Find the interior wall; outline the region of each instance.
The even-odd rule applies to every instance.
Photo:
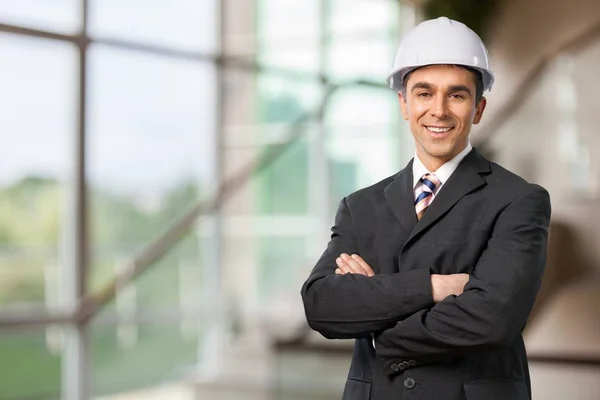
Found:
[[[527,74],[536,63],[545,55],[552,52],[567,42],[587,31],[600,22],[600,3],[594,0],[572,0],[568,2],[557,0],[504,0],[495,17],[487,42],[496,79],[495,87],[488,97],[495,102],[501,103],[520,85]]]
[[[594,95],[596,66],[600,60],[600,36],[573,54],[565,54],[559,59],[554,61],[531,91],[525,94],[526,99],[522,107],[493,134],[489,142],[497,161],[527,179],[541,184],[549,190],[554,206],[559,206],[569,199],[572,191],[576,190],[585,197],[592,199],[597,198],[600,166],[596,160],[599,139],[594,134],[595,110],[600,103]],[[570,2],[534,0],[518,1],[511,0],[506,2],[497,17],[488,42],[496,80],[493,90],[487,96],[489,101],[484,120],[475,132],[474,137],[487,128],[486,123],[491,121],[519,87],[535,65],[548,54],[600,23],[600,3],[590,0],[575,0]]]
[[[598,305],[596,293],[600,292],[600,253],[598,244],[600,212],[600,137],[597,133],[597,115],[600,110],[597,75],[600,58],[600,31],[581,46],[553,61],[525,96],[525,101],[491,138],[487,144],[495,161],[530,181],[542,185],[550,192],[553,208],[553,218],[547,270],[536,308],[525,333],[529,355],[600,359],[600,320],[596,317]],[[521,87],[532,68],[548,55],[574,38],[600,24],[600,3],[594,0],[507,0],[497,16],[488,45],[497,83],[488,97],[488,108],[483,122],[474,133],[474,138],[486,130],[486,121],[491,121],[515,91]],[[566,396],[583,400],[600,398],[597,378],[600,367],[589,365],[531,363],[533,398],[562,399]]]
[[[550,191],[553,207],[553,216],[559,219],[574,206],[593,208],[600,204],[600,137],[596,133],[597,113],[600,109],[600,101],[596,95],[600,85],[597,81],[597,67],[600,63],[600,28],[597,35],[572,52],[564,53],[549,65],[531,91],[526,93],[523,105],[491,137],[489,143],[496,161],[530,181],[540,184]],[[498,18],[490,40],[490,51],[497,80],[496,85],[490,94],[486,119],[490,121],[521,83],[523,79],[541,58],[583,32],[589,32],[592,27],[600,25],[600,3],[586,0],[576,0],[571,2],[528,0],[524,1],[509,1]],[[572,222],[587,230],[582,224],[591,220],[570,218]],[[485,129],[485,119],[481,126]]]
[[[577,190],[579,199],[597,200],[600,177],[600,166],[599,162],[600,140],[595,134],[596,110],[600,107],[594,93],[600,85],[595,84],[597,66],[600,61],[600,33],[596,38],[581,48],[554,61],[531,91],[525,94],[526,99],[522,107],[493,134],[489,142],[498,162],[529,180],[541,184],[550,191],[553,204],[557,209],[572,200],[572,191]],[[495,87],[487,96],[489,101],[484,120],[473,136],[486,129],[486,122],[490,122],[519,87],[535,65],[546,56],[583,33],[600,24],[600,3],[590,0],[575,0],[570,2],[534,0],[517,1],[511,0],[506,2],[497,17],[488,42],[496,81]]]

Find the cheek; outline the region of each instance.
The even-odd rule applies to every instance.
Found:
[[[412,103],[408,110],[409,110],[409,114],[411,117],[414,123],[416,123],[418,119],[422,117],[427,111],[427,107],[424,104],[416,102],[417,103]]]
[[[462,125],[468,125],[472,124],[473,119],[475,115],[475,113],[473,109],[469,107],[467,108],[463,108],[457,109],[455,114],[456,116],[460,121]]]

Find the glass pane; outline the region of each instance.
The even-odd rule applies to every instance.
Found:
[[[237,229],[223,238],[223,246],[225,253],[223,260],[225,265],[235,265],[236,275],[226,296],[227,306],[233,315],[244,313],[252,313],[275,322],[283,316],[286,321],[299,321],[303,320],[301,300],[297,293],[301,284],[306,278],[314,262],[314,254],[308,254],[308,232],[316,232],[314,219],[298,216],[272,216],[274,217],[237,218],[235,222]],[[232,330],[238,329],[233,325]]]
[[[366,2],[361,0],[344,1],[340,0],[331,0],[330,21],[331,37],[326,57],[327,72],[333,80],[368,79],[385,85],[385,79],[391,67],[397,44],[397,36],[400,20],[399,2],[394,2],[379,0]]]
[[[270,214],[305,214],[308,210],[308,183],[309,143],[303,140],[293,144],[276,160],[263,170],[261,174],[257,176],[259,204],[260,209],[263,213]]]
[[[272,38],[279,37],[280,40],[292,36],[298,37],[303,36],[305,37],[318,35],[319,29],[319,16],[321,5],[320,0],[261,0],[259,6],[259,34],[268,38]]]
[[[412,157],[414,150],[411,136],[406,126],[398,124],[400,111],[396,96],[386,89],[371,89],[357,87],[339,91],[332,99],[325,118],[327,129],[326,150],[330,164],[331,175],[330,196],[331,200],[330,209],[335,211],[341,198],[358,189],[375,183],[397,172]]]
[[[359,36],[367,36],[386,31],[391,32],[397,27],[400,15],[399,6],[400,2],[384,0],[373,0],[369,1],[359,0],[329,0],[331,4],[331,10],[329,11],[331,18],[330,22],[331,30],[337,37]]]
[[[259,252],[260,280],[258,291],[261,301],[270,307],[283,306],[287,304],[296,304],[299,278],[310,272],[306,268],[313,260],[307,256],[307,238],[303,236],[289,235],[276,235],[274,231],[272,236],[268,236],[257,238]]]
[[[45,331],[34,331],[4,332],[0,333],[0,393],[0,399],[56,399],[60,398],[61,372],[61,359],[60,355],[61,329],[53,327]]]
[[[371,39],[358,39],[354,40],[350,39],[333,39],[328,53],[327,62],[327,72],[334,81],[343,81],[365,79],[379,83],[384,87],[386,84],[386,77],[392,65],[395,49],[394,44],[383,35],[379,38]]]
[[[276,46],[266,43],[264,46],[266,50],[257,57],[260,65],[270,68],[277,68],[285,71],[307,73],[317,73],[319,70],[319,54],[317,44],[304,41],[292,45],[286,46]]]
[[[144,387],[155,387],[167,382],[181,379],[186,372],[196,365],[197,355],[197,343],[200,333],[195,336],[191,336],[179,325],[151,326],[131,324],[125,324],[113,326],[94,324],[91,330],[91,351],[92,355],[91,378],[93,395],[103,395],[116,393]]]
[[[168,311],[177,308],[191,312],[198,311],[202,285],[201,276],[204,266],[200,253],[202,247],[196,234],[190,234],[157,262],[133,284],[135,288],[135,297],[137,304],[133,306],[155,310],[159,309]],[[122,306],[127,307],[128,300],[124,296]]]
[[[123,262],[148,242],[159,237],[173,221],[200,198],[205,196],[212,177],[215,153],[213,149],[215,112],[214,106],[215,71],[212,65],[124,52],[98,46],[90,50],[88,170],[90,185],[92,236],[92,287],[96,287],[115,273]],[[197,249],[192,239],[191,244],[183,253],[160,261],[171,265],[190,262],[186,258]],[[177,279],[177,268],[170,268],[172,283]]]
[[[8,35],[0,35],[0,56],[3,72],[0,76],[0,107],[3,111],[0,115],[0,125],[3,132],[3,141],[0,147],[0,306],[37,303],[51,306],[57,302],[58,285],[59,249],[61,245],[65,203],[73,169],[73,142],[77,120],[76,115],[77,50],[67,43]]]
[[[77,33],[81,28],[81,14],[80,7],[82,0],[56,0],[52,1],[44,0],[0,0],[0,21],[3,23],[25,26],[36,29],[55,31],[63,33],[72,34]]]
[[[215,0],[126,0],[90,0],[90,34],[95,37],[108,37],[141,42],[190,50],[209,52],[216,52],[218,39],[218,12],[219,2]]]
[[[321,89],[317,83],[312,81],[298,82],[267,74],[259,76],[257,97],[259,106],[259,113],[258,120],[263,124],[256,129],[255,140],[256,146],[264,145],[262,152],[270,151],[270,143],[281,143],[289,138],[291,134],[295,133],[295,129],[292,123],[302,117],[315,114],[321,101]],[[307,212],[308,202],[308,186],[310,138],[314,130],[314,124],[304,123],[298,126],[302,133],[302,138],[285,150],[283,154],[260,174],[256,178],[259,210],[264,213],[282,213],[303,214]]]
[[[316,0],[303,1],[297,0],[282,1],[276,0],[263,0],[260,4],[258,11],[258,36],[260,52],[258,58],[260,63],[269,66],[289,69],[294,71],[317,72],[319,68],[319,50],[320,36],[319,18],[320,2]]]
[[[309,113],[314,113],[321,101],[322,95],[322,89],[317,81],[313,80],[302,81],[292,80],[288,78],[267,74],[262,74],[258,76],[257,97],[260,105],[259,110],[259,122],[266,124],[291,123],[299,117]],[[264,129],[260,129],[258,133],[263,133]]]

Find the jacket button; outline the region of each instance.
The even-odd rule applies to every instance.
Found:
[[[416,361],[414,360],[409,360],[409,365],[412,367],[416,366]]]
[[[416,383],[414,379],[412,378],[406,378],[404,382],[404,386],[408,389],[412,389],[415,387]]]
[[[395,363],[391,365],[391,369],[395,372],[397,372],[399,369],[399,365]]]
[[[405,361],[403,361],[403,362],[399,364],[399,366],[400,370],[404,370],[408,368],[409,367],[409,363]]]

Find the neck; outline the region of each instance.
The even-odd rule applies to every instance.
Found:
[[[442,157],[434,157],[423,152],[417,151],[417,155],[423,164],[430,172],[434,173],[443,165],[452,158]]]
[[[427,153],[424,149],[417,145],[417,154],[419,158],[423,164],[430,172],[434,173],[443,165],[447,162],[452,159],[463,151],[468,146],[468,142],[457,151],[443,156],[434,156]]]

